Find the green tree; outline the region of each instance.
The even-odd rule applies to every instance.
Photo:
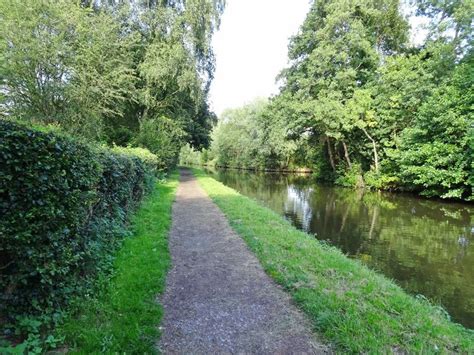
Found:
[[[474,4],[473,0],[463,1],[413,0],[418,15],[427,16],[430,21],[428,38],[420,47],[410,47],[408,41],[408,21],[402,13],[399,0],[382,1],[337,0],[314,2],[298,34],[291,39],[289,46],[290,66],[280,74],[281,92],[256,114],[250,105],[226,112],[213,133],[214,141],[210,152],[220,165],[260,169],[310,166],[320,178],[346,186],[368,186],[374,188],[409,190],[428,196],[451,198],[472,199],[474,127],[472,121],[472,15]]]
[[[159,168],[164,169],[176,165],[181,147],[185,144],[186,132],[179,125],[176,121],[166,117],[162,116],[157,118],[145,120],[141,123],[139,131],[134,140],[134,144],[148,149],[158,157],[159,163]]]
[[[274,106],[270,105],[267,100],[258,99],[238,109],[226,110],[222,115],[212,134],[213,142],[209,153],[219,166],[224,166],[257,169],[285,169],[289,168],[296,149],[296,143],[289,139],[289,131],[274,109]]]
[[[419,111],[413,128],[406,128],[403,133],[396,159],[400,166],[400,175],[405,185],[411,189],[417,190],[427,196],[439,196],[443,198],[464,198],[470,200],[474,199],[473,171],[472,166],[474,153],[472,143],[474,135],[474,115],[472,109],[474,102],[474,73],[473,58],[469,57],[456,67],[452,77],[442,85],[435,89],[432,96],[424,102]]]
[[[347,167],[352,168],[350,139],[356,129],[361,129],[360,117],[355,117],[347,106],[358,90],[363,89],[374,79],[376,70],[385,56],[395,53],[403,49],[407,40],[408,28],[407,22],[400,14],[398,1],[341,1],[319,1],[314,3],[298,35],[291,40],[289,48],[289,56],[292,63],[290,67],[282,72],[283,85],[282,94],[288,98],[284,101],[291,102],[295,116],[290,119],[297,121],[298,130],[321,138],[327,148],[327,157],[334,172],[339,161],[345,160]],[[367,130],[363,128],[365,139],[374,140]],[[379,162],[375,162],[376,169]]]
[[[137,1],[62,0],[56,1],[31,1],[7,0],[0,3],[0,79],[0,112],[18,119],[31,120],[59,125],[64,130],[93,139],[123,145],[135,144],[137,135],[143,136],[142,128],[149,119],[153,126],[165,116],[184,132],[184,138],[175,139],[175,131],[161,131],[155,145],[150,136],[140,142],[156,149],[166,134],[170,133],[169,141],[179,144],[189,143],[198,149],[209,145],[209,133],[215,118],[207,103],[208,93],[215,66],[211,43],[212,36],[217,27],[224,7],[223,0]],[[178,152],[180,147],[172,150]]]
[[[430,20],[430,28],[429,39],[435,42],[439,40],[449,43],[452,45],[457,55],[461,56],[468,52],[472,46],[473,37],[472,24],[473,26],[474,0],[452,0],[448,1],[434,0],[415,0],[411,1],[416,5],[418,15],[427,16]]]
[[[0,3],[1,20],[0,25],[0,71],[2,97],[2,104],[7,114],[22,119],[59,124],[66,130],[92,138],[100,138],[103,126],[103,119],[123,114],[118,104],[126,100],[133,89],[135,78],[127,52],[134,44],[134,36],[122,36],[118,24],[107,13],[91,14],[90,10],[76,6],[69,1],[25,1],[7,0]]]

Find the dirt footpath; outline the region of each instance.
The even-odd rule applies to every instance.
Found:
[[[286,354],[325,353],[328,349],[316,340],[305,317],[291,304],[289,296],[266,275],[256,258],[248,249],[242,239],[233,231],[224,215],[199,186],[196,180],[188,170],[182,170],[176,200],[173,206],[173,220],[169,240],[173,266],[168,275],[165,294],[162,299],[165,313],[162,325],[162,337],[157,347],[164,353],[194,354],[231,353]]]

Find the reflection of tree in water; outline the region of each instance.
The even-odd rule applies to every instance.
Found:
[[[396,280],[404,288],[415,294],[419,293],[443,304],[454,319],[474,328],[474,232],[474,210],[472,206],[465,204],[448,203],[417,198],[410,195],[371,192],[330,187],[317,184],[309,178],[291,175],[256,173],[236,171],[217,172],[216,178],[247,196],[253,197],[290,220],[298,227],[316,235],[318,239],[326,240],[340,248],[344,253],[358,258],[371,267]]]
[[[454,205],[405,197],[374,193],[365,193],[361,195],[353,191],[333,189],[333,191],[320,191],[320,195],[326,198],[318,198],[318,192],[314,192],[313,210],[321,211],[322,217],[317,215],[313,221],[313,229],[321,229],[317,234],[328,239],[347,253],[361,259],[371,267],[379,270],[389,277],[395,278],[401,286],[413,293],[420,293],[445,306],[455,319],[474,328],[474,314],[472,304],[474,297],[474,251],[470,244],[474,235],[467,236],[466,232],[472,224],[472,208],[465,205]]]
[[[307,232],[311,232],[309,227],[312,219],[313,212],[309,202],[310,197],[313,191],[313,188],[298,189],[293,185],[289,185],[287,188],[287,197],[285,203],[284,202],[285,215],[290,215],[295,217],[299,222],[301,224],[300,228]]]
[[[370,265],[380,270],[389,276],[396,278],[401,286],[414,293],[420,293],[444,305],[457,320],[463,320],[465,325],[474,326],[474,310],[471,303],[474,298],[474,268],[474,256],[473,249],[466,246],[459,245],[458,241],[459,233],[464,229],[448,220],[435,223],[427,218],[417,218],[407,219],[402,217],[384,216],[380,223],[394,225],[399,228],[383,228],[380,234],[377,243],[371,244],[368,252],[372,257]]]

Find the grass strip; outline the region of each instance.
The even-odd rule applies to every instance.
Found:
[[[215,180],[200,170],[192,169],[200,184],[227,217],[231,225],[243,238],[258,258],[266,272],[289,292],[297,304],[308,316],[312,322],[315,331],[325,336],[338,352],[389,353],[474,353],[474,332],[450,321],[446,312],[441,308],[431,304],[424,298],[409,295],[392,281],[363,265],[359,261],[347,258],[336,248],[320,242],[310,235],[298,230],[276,213]]]
[[[82,305],[75,305],[79,312],[73,315],[57,330],[65,339],[71,353],[89,354],[98,352],[135,354],[152,353],[156,352],[154,346],[159,335],[158,326],[163,314],[162,306],[157,302],[156,297],[164,291],[166,274],[170,264],[167,238],[171,222],[171,208],[178,183],[177,174],[173,174],[166,182],[158,183],[151,195],[146,199],[133,218],[133,237],[127,239],[116,258],[114,277],[108,281],[104,281],[98,296],[82,301]]]

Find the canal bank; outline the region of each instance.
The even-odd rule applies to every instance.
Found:
[[[276,213],[214,180],[200,170],[194,170],[201,185],[226,215],[232,226],[244,239],[259,259],[266,272],[287,290],[299,306],[310,318],[315,329],[319,331],[339,349],[343,351],[360,352],[394,351],[399,352],[474,351],[474,333],[449,321],[444,311],[438,307],[433,306],[425,299],[410,296],[388,279],[364,266],[360,262],[347,258],[338,250],[323,243],[316,242],[309,234],[299,231]]]
[[[163,331],[159,344],[160,353],[169,354],[323,354],[332,353],[328,347],[320,342],[317,335],[313,333],[309,321],[292,303],[290,297],[267,276],[256,258],[247,248],[244,241],[233,231],[224,215],[197,183],[196,179],[189,170],[183,168],[180,172],[180,182],[173,207],[172,217],[173,221],[168,240],[172,262],[172,267],[167,276],[165,293],[161,299],[164,309],[164,317],[161,327]]]
[[[452,320],[469,328],[474,329],[474,211],[474,205],[467,203],[451,202],[424,199],[410,194],[379,192],[341,188],[320,184],[307,174],[254,173],[230,170],[213,170],[208,172],[215,179],[245,195],[252,198],[281,215],[295,226],[322,241],[338,248],[347,256],[359,260],[370,268],[379,272],[391,279],[412,295],[427,298],[433,303],[446,309]]]

